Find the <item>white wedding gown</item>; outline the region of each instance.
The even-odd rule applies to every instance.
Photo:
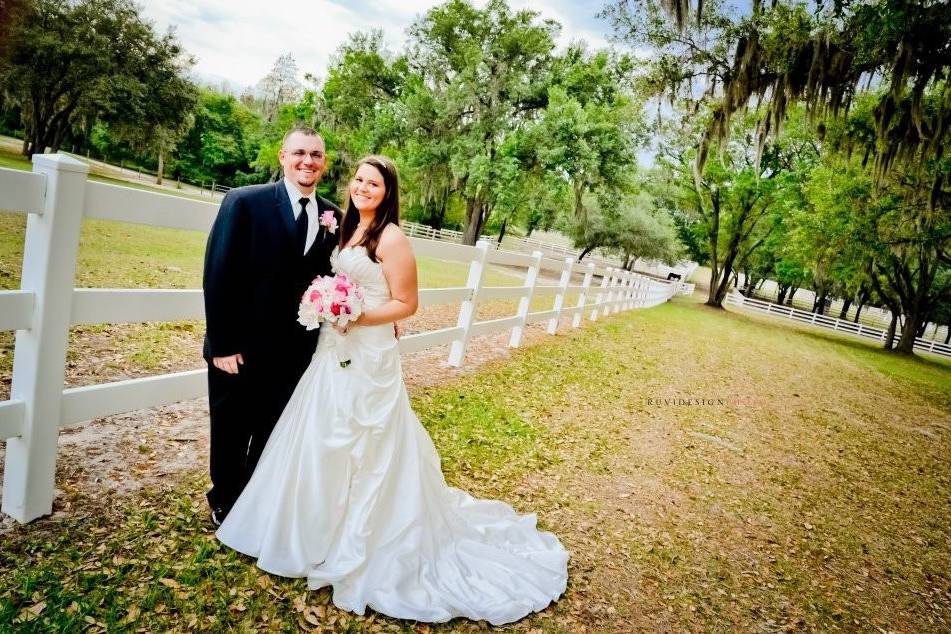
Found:
[[[271,435],[249,483],[216,534],[224,544],[255,558],[261,570],[287,577],[306,577],[311,590],[332,584],[334,605],[362,615],[367,607],[392,617],[438,623],[460,616],[502,625],[545,608],[566,589],[568,553],[553,534],[537,530],[535,514],[520,515],[504,502],[477,499],[445,483],[435,446],[412,410],[402,378],[399,351],[391,324],[353,328],[345,338],[326,327],[314,356]],[[336,273],[345,273],[365,289],[368,309],[387,302],[390,294],[380,265],[369,259],[363,247],[347,247],[332,259]],[[339,361],[349,357],[352,364],[342,369]]]

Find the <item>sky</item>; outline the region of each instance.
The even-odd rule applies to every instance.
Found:
[[[332,54],[351,32],[382,29],[389,49],[394,52],[404,50],[406,28],[431,7],[440,3],[434,0],[303,0],[140,0],[144,15],[162,32],[173,27],[178,39],[197,60],[193,71],[200,80],[217,85],[226,82],[235,93],[253,85],[268,73],[277,58],[287,52],[292,53],[301,71],[324,77]],[[562,47],[573,41],[583,40],[592,48],[608,47],[608,26],[594,16],[603,7],[603,0],[508,0],[513,9],[530,8],[561,23],[563,28],[557,44]],[[484,0],[475,0],[476,5],[484,6]]]

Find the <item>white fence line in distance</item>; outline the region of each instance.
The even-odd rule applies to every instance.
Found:
[[[863,324],[831,317],[787,306],[781,306],[771,302],[748,298],[738,293],[727,293],[724,304],[759,313],[770,315],[834,331],[880,341],[884,343],[887,333],[887,329],[873,327]],[[914,344],[915,351],[951,358],[951,346],[934,340],[927,340],[916,338]]]

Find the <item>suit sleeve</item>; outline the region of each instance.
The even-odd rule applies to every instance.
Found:
[[[205,356],[210,357],[228,356],[242,352],[243,310],[247,310],[242,301],[247,289],[242,289],[242,281],[247,281],[246,270],[248,264],[250,243],[250,228],[242,198],[229,192],[224,198],[210,233],[206,249],[203,284],[206,324],[206,341]]]

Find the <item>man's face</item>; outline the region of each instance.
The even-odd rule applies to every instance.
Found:
[[[297,132],[289,136],[279,153],[279,159],[286,177],[297,186],[301,193],[307,195],[311,193],[319,181],[326,166],[325,146],[320,136],[310,136]]]

